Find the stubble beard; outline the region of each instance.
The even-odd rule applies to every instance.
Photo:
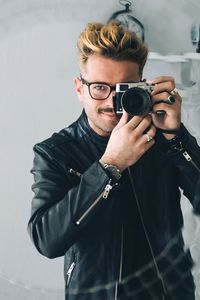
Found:
[[[99,127],[97,123],[97,125],[100,130],[105,133],[106,136],[109,136],[114,128],[117,124],[119,122],[114,121],[116,122],[113,121],[109,126],[107,124],[103,125],[102,123]]]
[[[102,116],[104,112],[108,112],[112,113],[115,111],[111,108],[107,108],[101,109],[103,108],[96,110],[96,114],[90,115],[90,117],[88,119],[90,125],[93,130],[98,134],[102,136],[110,136],[110,135],[112,131],[119,121],[119,119],[117,118],[108,121],[101,117]]]
[[[99,119],[99,123],[98,120],[98,118],[102,113],[107,112],[114,113],[114,110],[111,108],[105,108],[103,109],[98,109],[97,114],[98,116],[97,116],[97,121],[96,125],[102,132],[105,135],[109,136],[114,128],[117,124],[119,121],[119,119],[117,118],[113,120],[110,121],[109,124],[106,124],[109,122],[105,122],[104,120]]]

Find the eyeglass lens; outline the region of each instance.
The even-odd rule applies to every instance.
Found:
[[[111,91],[111,87],[105,84],[97,83],[93,83],[91,84],[90,84],[89,88],[91,97],[95,99],[99,99],[100,100],[106,99],[109,95]]]

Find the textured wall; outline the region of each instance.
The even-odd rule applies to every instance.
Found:
[[[0,172],[1,185],[0,236],[1,243],[0,252],[0,296],[1,300],[44,299],[63,299],[62,259],[49,260],[39,255],[33,247],[27,235],[26,228],[30,212],[31,191],[32,177],[29,173],[33,159],[32,147],[35,143],[48,136],[53,132],[67,125],[78,116],[81,108],[73,90],[72,78],[78,73],[76,62],[76,38],[86,22],[91,20],[98,21],[106,21],[114,11],[121,9],[117,1],[63,0],[36,0],[32,1],[18,0],[0,0],[0,80],[1,84],[0,95],[1,99],[0,110],[1,165]],[[200,9],[199,1],[174,1],[171,6],[163,0],[137,0],[134,12],[144,24],[146,29],[146,38],[151,50],[164,54],[170,53],[177,54],[194,51],[190,41],[190,28],[192,23],[198,21]],[[183,202],[183,208],[187,230],[185,230],[186,240],[190,243],[196,261],[199,262],[199,243],[197,238],[200,230],[198,218],[193,216],[189,206]],[[199,125],[199,103],[195,97],[191,96],[195,93],[189,89],[185,98],[183,116],[191,130],[198,136]],[[195,274],[199,277],[199,263],[195,270]],[[179,76],[178,70],[173,65],[172,69]]]

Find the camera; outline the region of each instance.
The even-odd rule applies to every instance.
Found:
[[[113,101],[114,109],[115,113],[119,115],[123,113],[123,109],[130,115],[134,116],[135,115],[140,115],[148,113],[151,109],[152,108],[151,93],[153,90],[154,86],[155,85],[149,82],[139,82],[137,83],[117,83],[116,86],[116,92],[114,98],[113,96]]]

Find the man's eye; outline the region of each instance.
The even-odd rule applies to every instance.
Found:
[[[95,89],[99,91],[103,91],[106,90],[106,86],[102,85],[95,85],[94,88]]]

